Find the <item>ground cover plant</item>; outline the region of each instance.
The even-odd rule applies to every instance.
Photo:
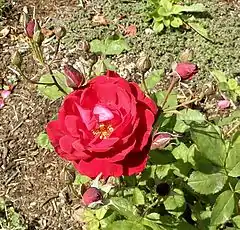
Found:
[[[21,16],[24,44],[27,44],[27,52],[18,47],[12,55],[9,70],[15,77],[2,78],[1,93],[1,115],[7,112],[11,99],[18,90],[18,86],[31,87],[31,94],[35,92],[41,101],[31,113],[41,117],[39,128],[30,129],[35,146],[30,151],[28,157],[19,158],[12,162],[21,162],[16,171],[9,166],[9,161],[3,160],[2,167],[5,172],[13,171],[3,184],[0,225],[6,228],[26,229],[27,224],[29,229],[117,229],[240,229],[239,213],[240,175],[239,86],[236,61],[221,66],[213,54],[210,59],[206,54],[198,60],[202,47],[217,47],[221,50],[224,45],[188,30],[181,34],[181,30],[167,30],[157,34],[150,32],[150,41],[170,35],[170,40],[177,35],[183,39],[189,37],[201,41],[191,48],[174,43],[175,51],[168,49],[168,45],[159,44],[162,49],[163,58],[155,59],[154,43],[149,44],[146,40],[139,42],[143,37],[144,26],[151,27],[148,21],[144,22],[146,14],[139,14],[133,19],[127,19],[127,24],[122,25],[125,15],[120,15],[121,19],[114,20],[119,14],[109,16],[106,11],[99,13],[98,9],[92,8],[94,13],[91,17],[94,28],[80,43],[80,47],[69,61],[70,48],[77,42],[71,30],[71,23],[66,27],[57,23],[44,24],[41,17],[37,17],[37,11],[24,7]],[[148,8],[147,2],[138,2],[119,3],[129,5],[139,12]],[[30,196],[36,187],[43,190],[40,186],[45,183],[47,179],[46,192],[39,197]],[[21,125],[29,122],[27,116],[10,133],[22,136]],[[21,172],[30,167],[22,165],[21,161],[33,164],[33,171],[21,178]],[[87,14],[90,3],[83,1],[79,3],[82,15]],[[191,10],[192,4],[203,4],[198,2],[171,2]],[[17,208],[9,207],[4,203],[11,199]],[[29,146],[24,150],[18,145],[15,151],[25,154]],[[2,159],[11,159],[3,147],[4,153]],[[38,214],[29,214],[35,209],[44,209]],[[204,16],[199,18],[202,24],[210,18]],[[26,210],[20,200],[30,202]],[[1,139],[1,142],[10,144],[16,141]],[[11,190],[21,189],[17,195],[12,195]],[[16,177],[24,179],[17,183],[12,183]],[[158,1],[166,7],[169,1]],[[126,65],[135,66],[126,72]],[[38,183],[35,176],[36,172],[40,174]],[[45,105],[46,109],[39,113],[39,109]],[[138,46],[144,47],[140,51],[136,52]],[[116,3],[113,12],[120,6]],[[64,59],[59,66],[59,57]],[[207,67],[202,67],[208,58]],[[31,157],[38,160],[31,163]],[[49,194],[48,187],[54,188]],[[113,1],[105,7],[112,6]],[[18,45],[22,38],[16,40]],[[73,63],[72,59],[81,61]],[[209,84],[208,76],[213,83]],[[28,70],[28,64],[33,69]]]

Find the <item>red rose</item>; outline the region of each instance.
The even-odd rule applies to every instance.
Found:
[[[184,63],[178,63],[175,70],[176,70],[176,71],[180,76],[182,80],[184,80],[191,79],[197,72],[198,74],[198,69],[197,65],[190,63],[185,62],[187,63],[182,62]]]
[[[87,206],[93,203],[94,202],[101,201],[103,197],[102,198],[102,194],[100,190],[94,187],[90,187],[90,189],[89,187],[83,195],[82,198],[83,204]]]
[[[131,175],[141,172],[145,167],[150,146],[149,139],[157,110],[155,103],[150,98],[146,97],[139,87],[136,83],[130,83],[114,72],[108,71],[106,75],[93,78],[85,87],[73,92],[66,97],[59,111],[58,120],[52,121],[47,125],[47,132],[50,140],[56,151],[61,157],[74,163],[76,169],[82,174],[94,178],[101,172],[103,177],[114,176]]]

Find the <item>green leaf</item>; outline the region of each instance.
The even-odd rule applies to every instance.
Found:
[[[91,221],[87,223],[87,230],[99,230],[100,222],[97,220],[91,220]]]
[[[238,85],[238,83],[235,79],[231,78],[232,79],[229,79],[227,83],[229,87],[230,90],[234,90],[237,89]]]
[[[195,4],[193,4],[188,6],[186,5],[182,6],[181,12],[205,12],[206,10],[205,6],[203,4],[199,3]]]
[[[141,190],[137,187],[136,186],[133,192],[133,203],[136,205],[144,205],[145,203],[144,195],[143,194]]]
[[[164,205],[167,211],[172,214],[178,217],[184,212],[185,208],[185,200],[184,195],[182,191],[178,189],[174,189],[172,193],[168,196],[164,202]]]
[[[236,177],[240,176],[240,156],[239,152],[240,148],[240,134],[235,140],[232,147],[229,152],[226,161],[226,167],[229,176]]]
[[[106,214],[108,210],[107,206],[104,206],[100,207],[101,208],[95,210],[95,214],[97,219],[100,220],[102,220]]]
[[[44,132],[43,132],[38,135],[40,136],[38,136],[36,141],[37,141],[38,146],[44,149],[47,149],[51,151],[54,151],[54,149],[50,142],[48,138],[48,135]]]
[[[235,192],[240,194],[240,181],[239,179],[235,187]]]
[[[236,110],[234,111],[227,117],[222,118],[221,120],[217,122],[217,125],[220,126],[228,125],[230,124],[236,120],[240,118],[240,110]]]
[[[167,108],[172,108],[176,107],[178,103],[177,100],[177,93],[173,91],[172,91],[168,98],[168,99],[165,105],[164,106],[165,110]],[[162,106],[162,104],[164,100],[167,93],[167,91],[159,91],[155,93],[155,95],[157,99],[157,104],[158,106]]]
[[[211,225],[219,225],[224,223],[228,220],[229,220],[234,211],[235,203],[234,193],[232,191],[228,190],[226,191],[225,191],[218,196],[215,203],[213,207],[211,218]]]
[[[171,26],[175,28],[179,28],[183,23],[182,19],[178,17],[174,17],[171,21]]]
[[[189,148],[183,143],[180,144],[180,145],[173,149],[172,153],[177,160],[181,159],[185,163],[189,162],[190,163],[193,165],[195,165],[195,162],[193,158],[194,158],[195,150],[195,146],[193,145],[189,146],[191,147]]]
[[[235,227],[240,228],[240,215],[233,217],[232,220],[235,226]]]
[[[117,212],[110,210],[109,209],[105,216],[105,218],[101,219],[100,222],[101,228],[104,229],[109,225],[114,222],[117,218],[118,216]]]
[[[90,43],[90,51],[94,53],[106,54],[105,53],[106,49],[104,41],[103,41],[96,39],[94,41],[93,39]]]
[[[105,229],[108,230],[117,230],[115,229],[120,230],[147,230],[147,228],[143,225],[140,223],[128,220],[119,220],[114,222]]]
[[[163,22],[166,27],[169,27],[170,25],[170,21],[171,23],[170,19],[165,18],[164,17]]]
[[[45,96],[52,100],[55,100],[63,96],[65,96],[65,94],[60,91],[56,85],[51,86],[41,85],[39,83],[38,87],[38,91]],[[65,80],[65,75],[57,71],[58,72],[54,72],[53,76],[54,75],[59,85],[63,88],[65,92],[69,93],[73,90],[71,88],[67,87]],[[39,81],[39,82],[44,83],[54,83],[54,82],[50,74],[44,74],[46,75],[42,75]]]
[[[170,169],[171,169],[171,165],[169,164],[165,164],[167,165],[157,165],[156,170],[156,175],[158,179],[162,179],[167,176]]]
[[[156,84],[160,82],[163,77],[165,72],[164,69],[159,69],[161,70],[156,70],[151,72],[147,77],[145,80],[145,81],[147,88],[151,90],[152,89],[156,86]],[[141,88],[144,90],[143,84],[142,86],[141,84]]]
[[[194,171],[190,176],[188,180],[188,185],[195,191],[201,194],[205,194],[206,195],[210,194],[214,194],[220,191],[222,191],[221,190],[225,184],[228,178],[225,174],[222,173],[206,174],[203,173],[198,171]]]
[[[117,36],[112,36],[114,37],[110,37],[105,40],[105,50],[106,48],[105,54],[108,55],[118,55],[122,53],[123,51],[128,50],[130,49],[125,39],[121,38]]]
[[[91,181],[91,178],[88,177],[84,175],[82,175],[78,173],[75,178],[74,183],[74,185],[78,185],[85,184],[90,181]]]
[[[124,216],[125,218],[130,219],[134,219],[138,218],[137,209],[130,201],[124,198],[114,197],[112,199],[111,197],[110,203],[114,210],[115,210],[120,214]]]
[[[173,7],[171,11],[172,14],[178,14],[182,12],[184,7],[185,6],[177,5],[173,5]]]
[[[226,155],[226,150],[225,145],[218,132],[212,125],[205,126],[198,126],[195,125],[191,126],[191,135],[192,139],[197,146],[198,149],[204,157],[216,165],[223,167],[224,167],[225,163]]]
[[[227,83],[227,78],[225,74],[221,71],[217,70],[213,70],[212,72],[211,70],[211,74],[220,82],[224,82]]]
[[[187,123],[196,122],[201,123],[205,121],[205,117],[202,113],[197,110],[189,109],[185,109],[181,110],[179,114],[177,116],[177,120],[185,121]]]
[[[161,22],[155,22],[153,28],[153,29],[156,33],[160,33],[164,28],[164,24]]]
[[[167,12],[171,11],[173,6],[171,2],[168,0],[161,0],[161,3],[164,8]]]
[[[208,32],[201,24],[192,22],[187,22],[188,25],[200,35],[206,39],[212,42],[215,42],[209,37]]]
[[[159,7],[157,13],[160,15],[158,16],[166,17],[171,15],[171,11],[167,11],[164,7]]]

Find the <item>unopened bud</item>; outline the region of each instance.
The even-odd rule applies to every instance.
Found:
[[[57,40],[63,39],[62,38],[66,35],[66,31],[65,27],[61,27],[63,26],[59,27],[58,27],[54,29],[54,32],[56,36]]]
[[[25,29],[25,32],[28,38],[33,38],[34,32],[35,22],[36,21],[32,19],[33,20],[29,20],[31,21],[27,22]]]
[[[44,40],[44,36],[42,32],[40,31],[42,30],[39,30],[34,33],[33,38],[34,42],[36,42],[40,47],[41,45]]]
[[[137,69],[142,73],[146,73],[151,67],[151,62],[148,56],[143,56],[139,58],[136,64]]]
[[[151,146],[151,150],[158,149],[160,150],[166,147],[173,138],[173,135],[169,133],[165,132],[160,132],[156,134],[153,139]]]
[[[64,68],[64,72],[66,76],[66,80],[67,86],[71,88],[76,89],[80,88],[83,84],[85,79],[83,74],[74,68],[73,66],[69,65],[65,65]]]
[[[21,68],[21,66],[23,59],[21,55],[17,50],[13,55],[12,58],[12,64],[18,67],[19,68]]]
[[[96,203],[96,202],[100,203],[102,200],[103,199],[102,194],[100,190],[94,187],[90,187],[83,195],[82,198],[83,204],[87,206],[91,205],[92,203]]]
[[[184,80],[192,79],[193,76],[197,73],[198,73],[198,69],[197,65],[191,63],[185,62],[181,62],[183,63],[178,63],[175,70],[179,75],[183,81]]]

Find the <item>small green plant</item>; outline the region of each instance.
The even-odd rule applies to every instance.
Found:
[[[235,102],[237,101],[238,97],[240,97],[240,86],[238,83],[238,81],[233,78],[227,76],[222,72],[218,70],[214,70],[213,72],[212,70],[212,75],[215,77],[218,82],[218,86],[220,91]]]
[[[148,17],[153,20],[153,30],[158,33],[162,32],[165,28],[171,28],[169,27],[178,28],[184,25],[184,24],[189,26],[202,36],[208,39],[209,39],[207,32],[199,23],[193,22],[196,21],[196,20],[193,14],[196,13],[201,13],[206,11],[206,9],[203,4],[199,3],[190,5],[181,5],[176,3],[179,1],[173,0],[147,0],[150,4],[152,10]]]
[[[22,219],[22,217],[15,211],[13,207],[8,207],[5,202],[4,199],[0,198],[0,229],[5,230],[27,230],[27,227],[23,224]]]

